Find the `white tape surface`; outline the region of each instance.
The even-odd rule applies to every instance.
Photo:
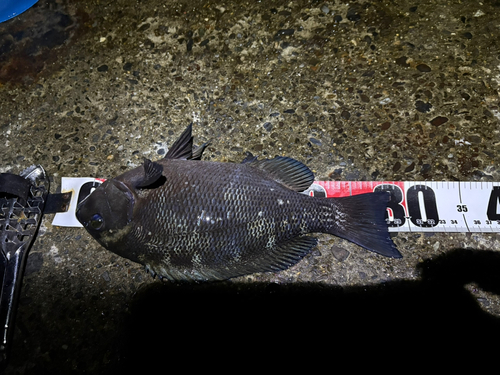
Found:
[[[53,226],[74,227],[83,227],[76,217],[76,208],[78,203],[82,200],[104,181],[103,179],[99,179],[87,177],[81,177],[77,178],[69,177],[62,177],[61,182],[61,193],[72,193],[68,211],[56,213],[52,223]]]

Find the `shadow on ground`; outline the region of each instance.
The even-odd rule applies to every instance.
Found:
[[[156,284],[138,294],[131,307],[131,314],[123,331],[121,362],[126,368],[143,368],[146,364],[161,363],[165,366],[184,361],[187,355],[192,357],[186,365],[195,367],[208,365],[234,356],[239,357],[249,354],[272,357],[285,349],[290,359],[306,350],[315,353],[339,355],[339,346],[362,354],[366,351],[389,355],[405,349],[425,352],[434,349],[468,348],[473,352],[492,344],[487,338],[499,337],[500,331],[500,319],[482,310],[473,295],[463,287],[472,281],[482,289],[500,295],[500,253],[492,251],[477,251],[458,249],[421,265],[421,279],[417,281],[399,281],[376,286],[349,288],[332,287],[323,285],[297,284],[290,285],[232,284],[228,283],[174,286],[170,284]]]
[[[103,314],[109,303],[109,298],[84,301],[64,298],[58,300],[57,309],[47,314],[41,304],[32,302],[24,320],[19,321],[10,365],[4,374],[104,374],[185,372],[190,373],[206,373],[208,369],[233,368],[238,371],[257,367],[259,371],[273,366],[282,372],[287,368],[314,373],[346,364],[355,369],[360,367],[379,368],[400,367],[401,355],[410,360],[404,362],[404,369],[418,365],[429,366],[429,360],[442,359],[448,364],[466,361],[477,363],[489,362],[497,356],[496,340],[500,335],[500,319],[482,309],[473,294],[463,286],[471,282],[484,291],[500,295],[500,252],[457,249],[420,265],[418,281],[395,281],[377,285],[344,288],[319,284],[293,284],[287,285],[231,282],[179,285],[156,282],[139,290],[131,300],[123,299],[123,309],[111,314]]]

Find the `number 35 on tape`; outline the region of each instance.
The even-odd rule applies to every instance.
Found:
[[[339,197],[379,191],[385,191],[391,194],[391,199],[388,205],[386,217],[390,232],[500,232],[500,182],[416,182],[400,181],[390,182],[316,181],[305,193],[313,196],[334,197]]]

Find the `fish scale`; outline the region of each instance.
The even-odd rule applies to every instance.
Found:
[[[92,235],[106,248],[122,256],[144,265],[154,275],[173,280],[207,280],[224,279],[251,273],[286,269],[301,260],[318,242],[310,233],[330,233],[349,240],[377,253],[392,257],[401,256],[390,239],[385,221],[385,210],[389,195],[385,193],[375,193],[345,198],[318,198],[298,193],[311,185],[315,176],[306,166],[295,160],[284,157],[260,160],[250,155],[240,164],[193,160],[201,157],[202,151],[192,150],[191,126],[187,128],[163,159],[153,162],[146,160],[143,166],[133,169],[105,182],[80,204],[77,210],[77,218]]]
[[[151,191],[143,200],[144,208],[140,211],[149,213],[146,217],[138,216],[135,220],[141,223],[141,231],[131,231],[129,242],[131,247],[140,247],[144,238],[143,231],[154,233],[150,241],[168,249],[169,257],[153,256],[156,261],[149,259],[154,248],[150,247],[149,256],[137,256],[139,262],[148,264],[150,269],[163,276],[168,277],[166,270],[174,267],[189,276],[195,266],[203,263],[203,270],[210,270],[214,273],[222,272],[219,268],[221,263],[224,269],[236,264],[242,268],[251,267],[256,260],[262,256],[261,251],[265,251],[294,236],[315,231],[314,225],[319,221],[294,220],[294,217],[300,217],[315,200],[310,197],[291,192],[272,180],[255,177],[260,172],[249,166],[206,162],[198,161],[167,160],[159,162],[164,165],[164,175],[168,181],[176,182],[174,189],[169,186]],[[211,170],[201,185],[192,180],[193,176]],[[189,173],[184,173],[187,163],[191,163]],[[225,191],[225,194],[213,194],[218,190]],[[194,258],[201,259],[198,263],[189,261]],[[236,213],[228,218],[227,211]],[[236,181],[243,186],[234,188]],[[306,227],[300,223],[310,223]],[[140,207],[142,201],[135,203]],[[233,176],[228,180],[227,175]],[[279,225],[275,223],[287,223]]]

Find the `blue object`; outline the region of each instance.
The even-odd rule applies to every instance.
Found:
[[[22,13],[34,5],[38,0],[0,0],[0,22],[3,22],[18,15]]]

